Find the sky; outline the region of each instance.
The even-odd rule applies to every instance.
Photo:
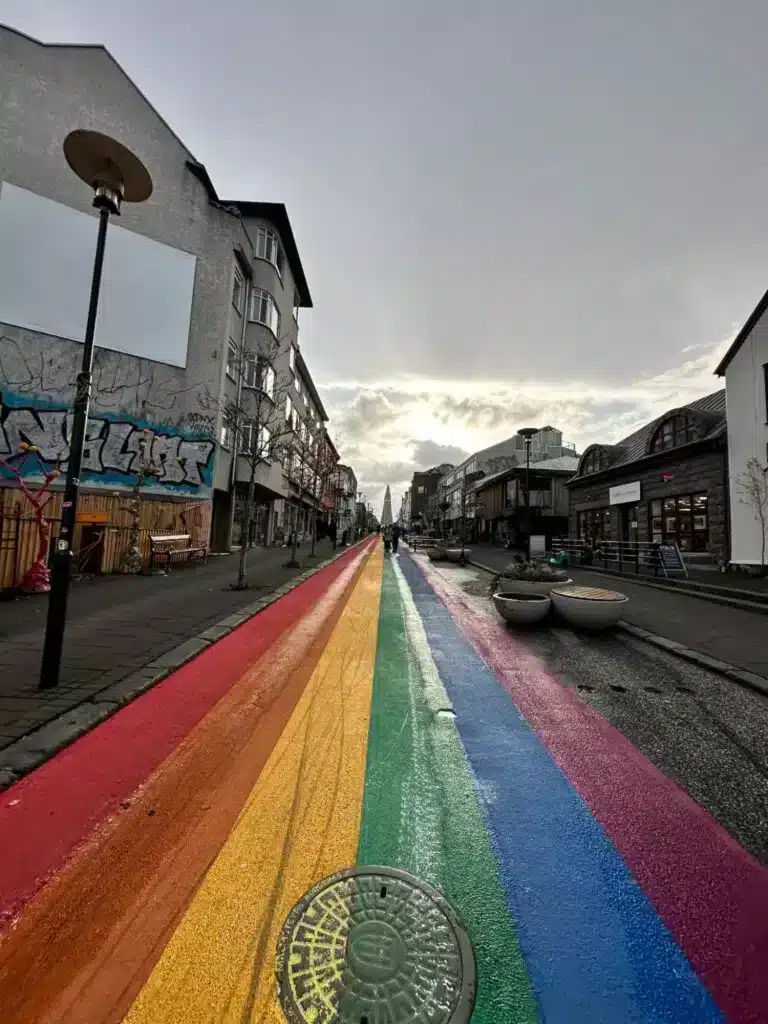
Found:
[[[763,129],[768,103],[768,2],[759,0],[482,0],[300,0],[279,4],[198,0],[0,0],[0,21],[48,42],[100,42],[105,44],[210,173],[221,196],[286,203],[315,305],[301,320],[301,348],[330,413],[330,431],[377,512],[390,483],[395,511],[413,470],[460,458],[530,425],[553,424],[580,450],[595,441],[614,442],[666,409],[718,389],[713,367],[768,285],[768,135]]]

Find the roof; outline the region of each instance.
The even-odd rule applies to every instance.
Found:
[[[648,450],[651,439],[659,425],[675,413],[688,411],[701,414],[712,419],[711,426],[701,438],[679,448],[683,448],[714,439],[726,431],[726,393],[724,389],[682,406],[671,409],[613,445],[592,445],[585,449],[584,455],[594,448],[601,448],[613,456],[608,465],[599,471],[577,479],[590,479],[599,477],[620,467],[636,462],[649,456]]]
[[[297,348],[296,353],[296,362],[297,368],[301,374],[304,381],[317,408],[319,414],[323,422],[327,422],[329,418],[325,410],[301,351]]]
[[[768,289],[758,303],[739,332],[720,362],[715,371],[715,375],[724,376],[728,366],[768,307]]]
[[[580,457],[566,455],[530,463],[530,470],[537,473],[543,471],[553,473],[560,472],[573,475],[576,471],[580,461]],[[508,467],[490,476],[485,477],[477,481],[471,489],[476,491],[481,490],[491,484],[502,481],[513,476],[526,468],[525,463]]]
[[[268,220],[278,232],[288,261],[302,308],[312,308],[312,300],[285,205],[281,203],[240,200],[228,200],[220,199],[205,166],[197,160],[189,159],[187,163],[188,168],[204,186],[211,202],[224,208],[231,207],[238,211],[242,217]]]

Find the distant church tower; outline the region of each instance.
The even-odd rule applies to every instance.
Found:
[[[390,487],[388,485],[385,492],[382,516],[381,523],[382,527],[392,525],[393,521],[391,503]]]

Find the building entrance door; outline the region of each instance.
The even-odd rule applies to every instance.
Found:
[[[633,506],[625,505],[621,507],[621,539],[625,542],[633,542],[637,541],[638,533],[638,506]]]

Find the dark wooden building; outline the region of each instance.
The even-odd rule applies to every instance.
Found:
[[[668,412],[614,445],[595,444],[584,450],[577,473],[569,481],[569,536],[594,543],[604,540],[616,540],[667,543],[676,542],[688,560],[728,561],[728,487],[726,409],[724,390]]]

